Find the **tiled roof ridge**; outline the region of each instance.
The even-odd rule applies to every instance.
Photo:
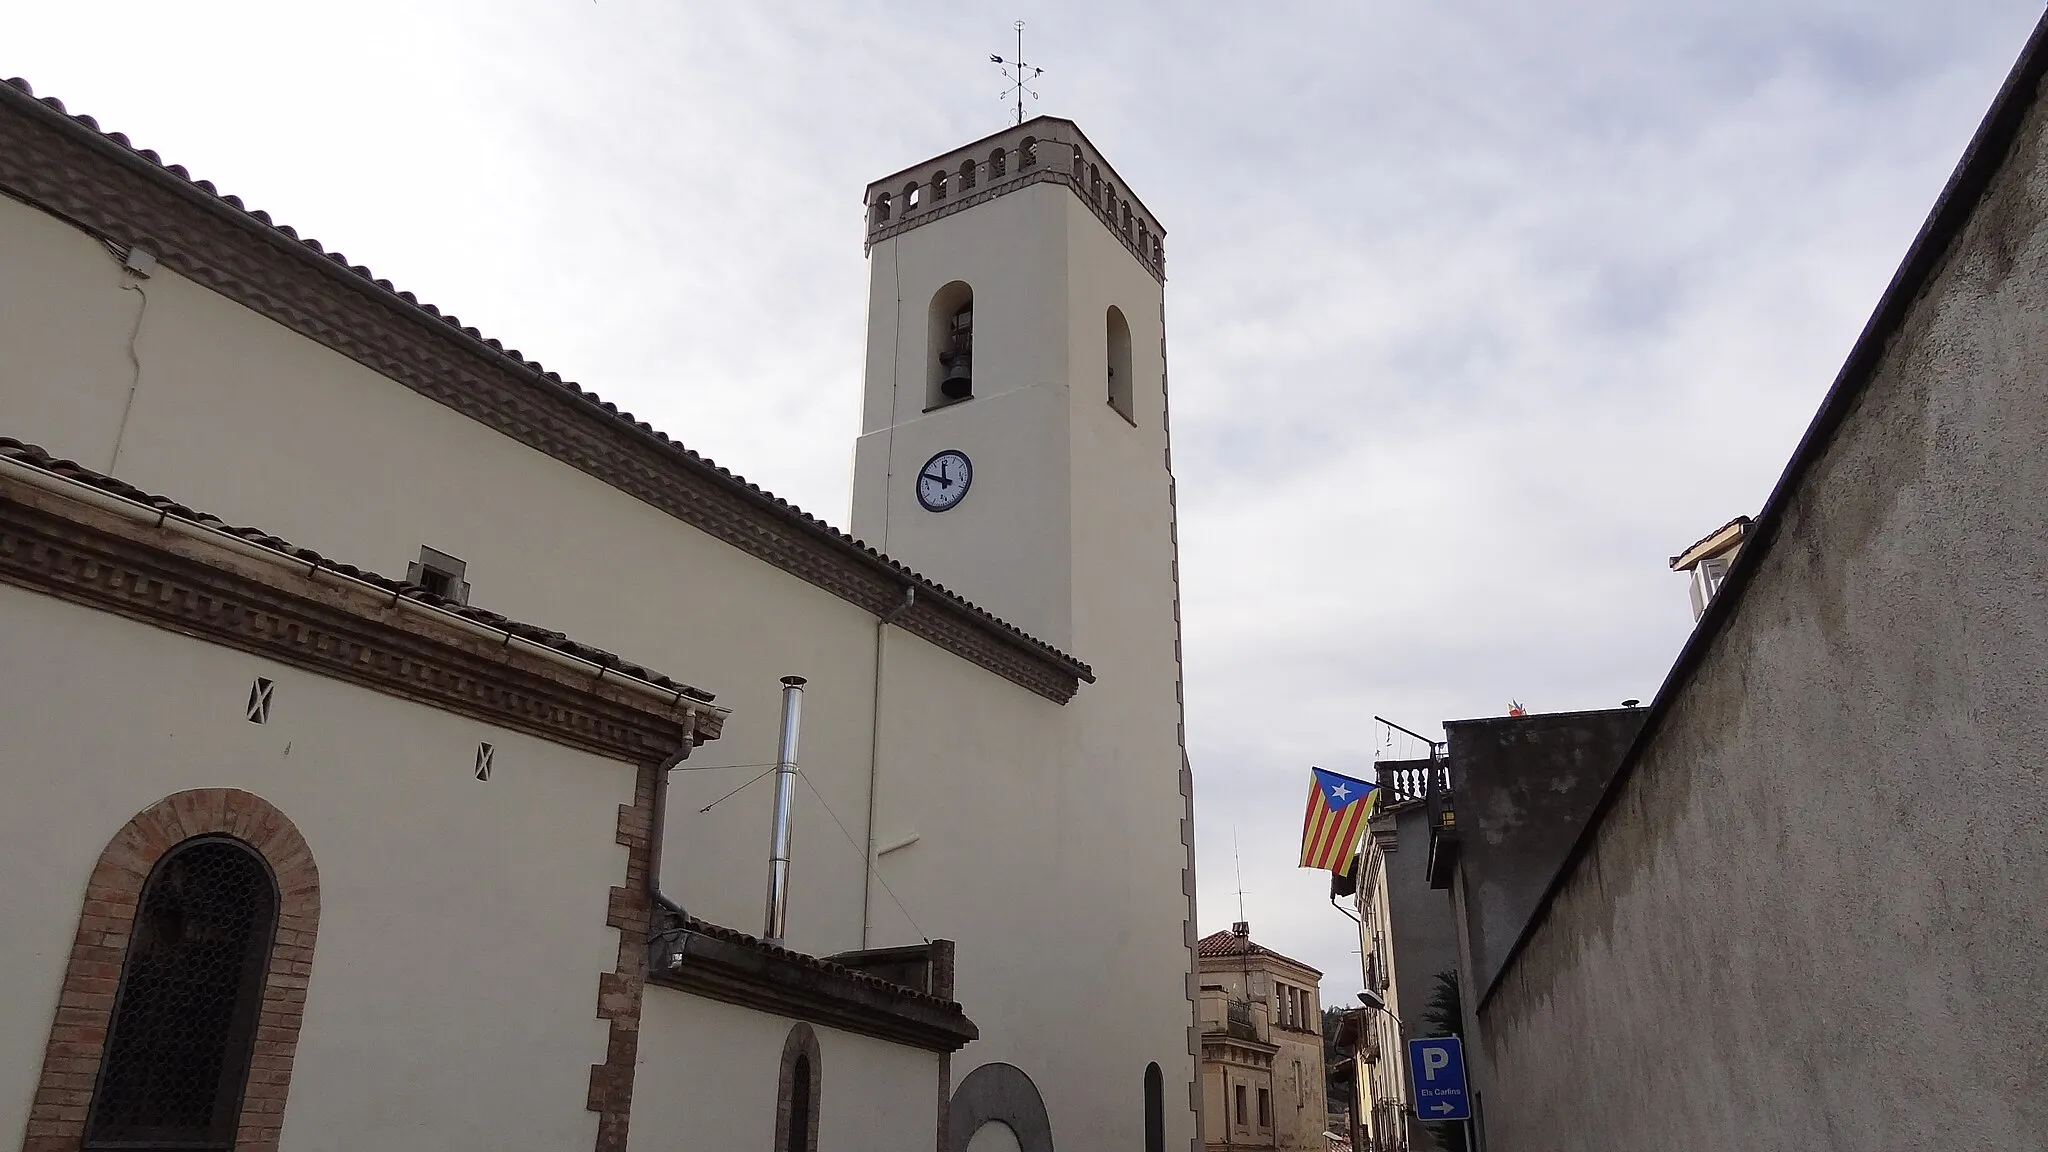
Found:
[[[482,625],[704,703],[713,703],[716,696],[594,646],[582,644],[559,632],[512,619],[490,611],[440,597],[421,586],[338,561],[257,528],[234,526],[211,514],[197,511],[171,498],[149,492],[66,459],[57,458],[39,446],[0,435],[0,457],[156,509],[163,514],[217,531],[307,564],[332,571],[440,609]]]
[[[302,238],[290,225],[275,223],[265,210],[248,208],[237,195],[220,192],[211,181],[195,178],[182,164],[167,164],[155,150],[136,147],[124,133],[104,131],[92,116],[70,113],[57,97],[36,97],[31,84],[22,77],[0,80],[0,86],[10,87],[93,134],[232,209],[312,254],[321,256],[391,298],[441,321],[489,354],[507,359],[579,399],[586,407],[603,411],[624,429],[660,443],[678,463],[709,476],[752,499],[755,503],[858,559],[912,583],[920,592],[932,593],[979,624],[1004,635],[1061,666],[1086,683],[1095,679],[1088,664],[1009,623],[959,594],[705,457],[600,397],[473,328],[463,326],[458,318],[375,276],[366,266],[349,264],[341,252],[326,250],[316,238]]]
[[[964,1010],[958,1002],[895,983],[878,976],[809,954],[795,951],[729,927],[686,914],[678,919],[677,927],[692,932],[882,990],[894,995],[958,1013]]]

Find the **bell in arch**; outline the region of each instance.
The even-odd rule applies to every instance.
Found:
[[[949,356],[945,374],[941,382],[940,389],[943,396],[950,400],[960,400],[972,395],[972,384],[969,355],[962,353]]]

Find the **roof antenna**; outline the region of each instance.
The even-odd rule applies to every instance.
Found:
[[[1004,76],[1010,83],[1000,97],[1007,100],[1014,96],[1016,124],[1024,123],[1023,98],[1027,94],[1034,100],[1039,100],[1039,94],[1027,85],[1043,73],[1043,69],[1028,65],[1022,59],[1022,32],[1025,26],[1025,21],[1017,20],[1014,24],[1017,45],[1016,56],[1007,60],[999,55],[991,54],[990,61],[1002,66]]]
[[[1233,824],[1233,850],[1238,886],[1239,921],[1233,926],[1234,934],[1241,937],[1247,936],[1248,921],[1245,913],[1244,894],[1242,879],[1241,853],[1239,848],[1237,827]]]

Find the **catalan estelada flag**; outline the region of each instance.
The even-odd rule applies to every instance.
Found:
[[[1375,785],[1318,768],[1312,768],[1312,780],[1307,802],[1299,867],[1323,869],[1338,873],[1348,870],[1352,856],[1374,805]]]

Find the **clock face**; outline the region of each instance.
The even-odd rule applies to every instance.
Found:
[[[929,511],[942,512],[955,506],[964,498],[972,482],[973,470],[972,464],[964,453],[954,450],[945,450],[931,457],[920,470],[916,479],[916,491],[920,504]]]

